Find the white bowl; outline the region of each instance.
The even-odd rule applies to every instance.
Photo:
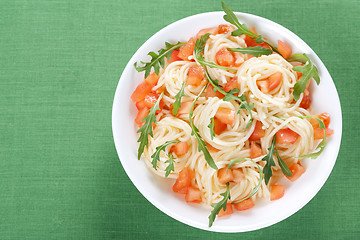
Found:
[[[136,109],[129,97],[139,83],[143,80],[144,73],[138,73],[133,66],[134,62],[149,60],[147,53],[164,47],[165,41],[172,43],[179,41],[186,41],[201,29],[215,26],[226,23],[223,19],[224,12],[209,12],[188,17],[171,24],[158,32],[145,42],[132,57],[123,72],[117,87],[114,100],[112,114],[112,126],[115,145],[122,165],[132,182],[142,194],[146,198],[155,206],[168,215],[179,221],[194,227],[210,231],[223,232],[242,232],[254,230],[269,226],[287,218],[306,205],[316,194],[324,184],[332,170],[336,160],[340,145],[342,129],[342,119],[340,103],[337,91],[330,75],[323,63],[309,46],[292,32],[278,24],[258,16],[244,13],[235,13],[241,23],[255,27],[260,34],[276,45],[278,39],[290,44],[294,53],[306,53],[318,68],[321,81],[320,85],[313,88],[313,101],[312,105],[315,113],[328,112],[331,116],[330,128],[334,129],[334,133],[328,141],[324,151],[318,159],[302,160],[307,171],[296,182],[287,181],[285,196],[277,201],[263,201],[247,212],[236,212],[228,217],[216,219],[212,227],[208,228],[208,218],[210,211],[197,205],[187,204],[184,199],[183,195],[175,194],[171,188],[175,180],[161,178],[155,175],[146,167],[144,162],[137,160],[137,136],[134,121],[136,114]]]

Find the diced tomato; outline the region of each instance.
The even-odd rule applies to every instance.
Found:
[[[299,178],[304,172],[305,174],[305,168],[299,163],[295,163],[289,167],[290,172],[291,170],[292,175],[291,177],[287,176],[286,176],[289,180],[293,182]]]
[[[257,81],[257,84],[261,91],[265,93],[271,92],[272,91],[278,87],[282,81],[283,78],[281,73],[279,72],[277,72],[273,74],[266,79],[260,80]]]
[[[233,55],[232,55],[230,51],[225,48],[222,48],[216,53],[215,58],[217,63],[222,66],[229,66],[234,65],[235,59]]]
[[[153,87],[156,85],[159,79],[159,76],[155,74],[157,73],[154,72],[149,75],[148,76],[148,77],[144,79],[144,82],[148,84]]]
[[[314,128],[314,139],[316,140],[323,139],[324,135],[324,131],[323,133],[324,130],[319,128]],[[327,138],[331,136],[332,135],[334,131],[332,129],[326,128],[325,130],[326,136]]]
[[[227,168],[227,167],[223,168],[222,168],[218,170],[217,175],[218,179],[221,184],[226,184],[228,182],[233,181],[234,177],[233,178],[232,170]]]
[[[285,193],[285,185],[272,185],[271,188],[270,200],[273,201],[273,200],[277,200],[283,197]]]
[[[145,105],[145,101],[144,100],[142,101],[136,102],[136,107],[138,111],[139,111],[145,107],[147,107]]]
[[[214,92],[214,87],[210,84],[209,84],[205,92],[205,97],[209,98],[210,97],[219,97],[217,98],[221,99],[225,96],[223,94],[218,91]]]
[[[193,177],[195,176],[194,172],[186,167],[180,171],[179,174],[179,175],[174,185],[173,186],[173,191],[179,193],[186,194],[187,190],[188,187],[191,186],[191,182]]]
[[[245,39],[244,39],[247,46],[248,47],[253,47],[257,45],[257,43],[255,43],[255,39],[254,39],[247,35],[245,35]],[[250,27],[249,30],[254,33],[257,34],[255,27]]]
[[[188,76],[187,80],[186,81],[186,85],[188,85],[199,86],[204,78],[205,77],[205,73],[203,68],[201,66],[197,65],[192,65],[189,69],[187,74]]]
[[[234,31],[235,29],[235,27],[231,25],[224,24],[220,24],[222,25],[219,25],[218,30],[219,28],[218,32],[219,34],[223,34]]]
[[[144,100],[145,96],[152,91],[152,88],[153,86],[146,83],[147,82],[143,82],[139,84],[134,91],[131,96],[132,101],[136,103],[137,102]]]
[[[149,109],[154,106],[160,95],[154,92],[151,92],[145,96],[144,103],[145,107],[149,108]],[[164,103],[162,98],[159,103],[159,106],[160,110],[157,110],[156,113],[157,114],[161,112],[163,108],[164,104]]]
[[[303,98],[299,106],[305,109],[308,109],[310,107],[312,100],[310,95],[310,91],[307,89],[306,88],[303,94]]]
[[[248,199],[247,199],[241,202],[233,204],[234,208],[239,211],[247,210],[250,209],[255,206],[255,205],[252,199],[250,198]]]
[[[250,141],[254,141],[259,140],[263,137],[265,136],[265,130],[261,127],[263,127],[263,123],[262,125],[261,121],[256,121],[255,127],[253,132],[249,138]]]
[[[296,66],[303,66],[304,64],[300,62],[291,62],[291,65],[295,67]],[[298,79],[300,79],[301,78],[303,74],[300,72],[296,72]]]
[[[261,147],[255,142],[251,141],[253,142],[250,142],[250,158],[253,159],[254,159],[263,155]]]
[[[188,114],[190,113],[191,105],[192,107],[192,102],[181,102],[181,107],[179,108],[176,116],[178,116],[184,114]],[[173,108],[173,104],[172,106],[171,104],[170,109],[171,114],[172,114]]]
[[[178,56],[179,52],[178,50],[174,50],[171,55],[171,57],[169,61],[169,63],[175,62],[176,61],[181,61],[182,59]]]
[[[171,147],[170,152],[175,153],[177,157],[179,157],[187,153],[188,151],[188,143],[186,142],[179,142],[175,144]]]
[[[263,47],[261,48],[271,49],[270,46],[266,43],[260,43],[262,44],[257,44],[257,46]]]
[[[201,30],[197,33],[196,38],[201,38],[201,36],[206,34],[209,33],[212,35],[216,35],[218,33],[218,29],[217,27],[214,27],[210,28],[206,28]]]
[[[139,111],[135,119],[135,123],[139,125],[140,126],[141,126],[145,123],[141,121],[147,116],[149,112],[149,108],[145,107],[143,108],[140,110]]]
[[[200,190],[191,186],[190,185],[187,189],[185,197],[186,202],[191,203],[201,203],[202,199]]]
[[[195,40],[194,38],[190,38],[186,45],[182,46],[179,50],[178,57],[185,61],[189,61],[188,57],[192,55],[193,55],[195,44]]]
[[[220,150],[214,147],[210,144],[207,142],[205,142],[209,150],[212,151],[216,152],[220,151]]]
[[[327,113],[320,113],[322,114],[318,115],[318,119],[319,118],[323,121],[326,128],[329,126],[330,122],[330,115]]]
[[[233,180],[235,183],[239,183],[244,179],[244,175],[241,169],[232,169],[233,176]]]
[[[276,134],[276,142],[279,144],[287,144],[296,142],[297,138],[298,139],[299,136],[300,135],[288,128],[284,129],[280,129]]]
[[[232,205],[231,203],[227,203],[226,206],[226,210],[224,211],[222,207],[217,216],[220,217],[226,216],[227,215],[231,215],[233,212]]]
[[[239,89],[240,89],[240,88],[237,77],[235,75],[235,77],[229,80],[226,84],[224,88],[224,91],[228,92],[236,88]]]
[[[235,119],[235,111],[231,109],[227,108],[219,107],[216,114],[215,113],[215,118],[216,118],[220,121],[226,124],[231,125],[232,125]]]
[[[278,50],[283,57],[285,59],[289,58],[292,54],[292,50],[290,46],[284,42],[283,42],[280,40],[278,40]]]
[[[220,120],[216,118],[214,118],[214,133],[217,135],[219,135],[227,129],[227,124],[224,123]]]

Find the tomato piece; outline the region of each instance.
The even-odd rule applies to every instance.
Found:
[[[257,45],[258,44],[254,41],[256,40],[247,35],[245,35],[245,39],[244,39],[247,46],[248,47],[253,47]],[[249,30],[254,33],[257,34],[255,27],[250,27]]]
[[[201,36],[206,34],[209,33],[212,35],[216,35],[218,32],[218,27],[213,27],[211,28],[206,28],[199,31],[196,36],[197,39],[201,38]]]
[[[261,147],[257,143],[252,141],[251,143],[250,141],[250,158],[253,159],[254,159],[263,155]]]
[[[175,144],[170,148],[170,152],[175,153],[177,157],[179,157],[187,153],[188,151],[188,143],[186,142],[179,142]]]
[[[179,52],[178,50],[174,50],[171,55],[171,57],[169,61],[169,63],[175,62],[176,61],[181,61],[182,59],[178,56]]]
[[[232,173],[232,170],[227,168],[227,167],[223,168],[222,168],[218,170],[217,175],[218,179],[221,184],[226,184],[228,182],[233,181],[234,177]]]
[[[145,96],[144,103],[145,106],[150,109],[151,108],[154,106],[159,97],[159,94],[155,93],[156,92],[151,92]],[[159,103],[159,106],[160,110],[157,110],[156,113],[157,114],[161,112],[163,108],[164,104],[164,103],[162,98]]]
[[[278,40],[278,50],[283,57],[285,59],[289,58],[292,54],[292,50],[290,46],[284,42],[283,42],[280,40]]]
[[[236,88],[239,89],[240,89],[240,88],[237,77],[235,75],[235,77],[229,80],[226,84],[224,88],[224,91],[228,92]]]
[[[144,99],[143,101],[136,102],[136,107],[138,111],[139,111],[145,107],[146,107]]]
[[[180,171],[179,174],[179,175],[173,186],[173,191],[179,193],[186,194],[187,190],[187,189],[191,184],[192,179],[194,176],[194,172],[186,167]]]
[[[300,135],[288,128],[284,129],[280,129],[276,134],[276,142],[279,144],[290,144],[296,142],[297,138],[298,139],[299,136]]]
[[[325,128],[327,128],[329,126],[330,122],[330,115],[327,113],[322,113],[319,115],[315,115],[314,117],[318,118],[324,122]],[[307,120],[312,124],[313,128],[319,128],[319,124],[317,120],[315,119],[310,118],[310,119]]]
[[[215,113],[215,118],[216,118],[220,121],[226,124],[231,125],[232,125],[235,119],[235,110],[229,109],[230,108],[219,107],[216,114]]]
[[[156,85],[159,79],[159,76],[155,74],[157,73],[154,72],[149,75],[148,76],[148,77],[144,79],[144,82],[148,84],[153,87]]]
[[[201,203],[202,199],[201,195],[201,191],[197,188],[195,188],[191,186],[190,185],[187,189],[185,197],[186,202],[191,203]]]
[[[217,216],[220,217],[226,216],[227,215],[231,215],[233,212],[232,205],[231,203],[227,203],[226,206],[226,210],[224,211],[222,207]]]
[[[192,102],[181,102],[181,107],[178,109],[177,116],[184,114],[188,114],[190,113],[191,105],[192,107]],[[171,112],[172,114],[172,110],[173,106],[172,104],[170,108]]]
[[[305,168],[299,163],[295,163],[289,167],[290,172],[291,170],[292,176],[290,177],[285,175],[289,180],[293,182],[299,178],[305,171]]]
[[[271,188],[270,199],[271,201],[276,200],[277,200],[283,197],[285,193],[285,185],[272,185]]]
[[[295,67],[296,66],[303,66],[304,64],[300,62],[291,62],[291,65]],[[296,72],[298,79],[300,79],[301,78],[303,74],[300,72]]]
[[[234,208],[238,211],[241,211],[250,209],[255,206],[255,205],[252,199],[250,198],[248,199],[247,199],[241,202],[233,204]]]
[[[282,73],[278,72],[276,72],[268,77],[268,78],[260,80],[257,81],[257,84],[260,89],[263,93],[268,93],[272,91],[278,87],[282,81],[283,77],[282,78]]]
[[[146,83],[147,82],[143,82],[139,84],[134,91],[131,96],[132,101],[136,103],[137,102],[144,100],[145,96],[152,91],[152,88],[153,86]]]
[[[219,34],[223,34],[234,31],[235,29],[235,27],[231,25],[225,24],[221,24],[220,26],[219,24],[218,30],[219,28],[218,32]]]
[[[265,136],[265,129],[261,128],[263,127],[263,123],[262,125],[261,121],[256,121],[255,127],[253,132],[249,138],[250,141],[254,141],[259,140],[263,137]]]
[[[227,124],[223,123],[223,122],[216,118],[214,118],[214,133],[217,135],[219,135],[227,129]]]
[[[193,55],[195,44],[195,40],[194,38],[190,38],[188,42],[183,46],[179,49],[178,57],[183,60],[185,61],[189,61],[188,57],[192,55]]]
[[[310,91],[307,89],[306,88],[303,94],[303,98],[299,106],[305,109],[308,109],[310,107],[312,100],[310,95]]]
[[[236,183],[240,183],[243,179],[244,181],[244,175],[241,169],[232,169],[233,177],[233,181]]]
[[[192,65],[189,69],[187,74],[188,76],[187,80],[186,81],[186,85],[192,85],[196,87],[197,86],[201,85],[201,83],[205,76],[205,74],[204,70],[201,66],[197,65]]]
[[[141,121],[147,116],[149,112],[149,108],[145,107],[143,108],[140,110],[139,111],[135,119],[136,120],[134,120],[137,125],[141,126],[145,123]]]
[[[319,128],[314,128],[314,139],[316,140],[323,139],[324,135],[324,131],[323,133],[324,130]],[[332,135],[334,131],[332,129],[326,128],[325,130],[326,136],[327,138],[331,136]]]
[[[224,95],[218,91],[214,92],[214,88],[211,84],[209,85],[208,86],[205,92],[205,97],[209,98],[210,97],[218,97],[220,99],[224,98]]]
[[[232,55],[230,51],[225,48],[222,48],[216,53],[215,58],[217,63],[221,66],[229,66],[234,65],[235,59],[233,55]]]

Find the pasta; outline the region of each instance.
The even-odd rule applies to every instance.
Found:
[[[158,100],[160,110],[156,113],[156,123],[152,128],[153,136],[148,136],[149,143],[144,149],[142,158],[151,171],[161,177],[166,177],[180,181],[184,168],[193,174],[186,189],[173,190],[182,193],[189,194],[189,186],[199,193],[195,199],[186,196],[187,202],[198,202],[209,208],[223,199],[222,195],[229,187],[230,195],[229,203],[235,203],[248,198],[253,202],[258,198],[273,199],[271,189],[284,175],[280,160],[293,170],[291,166],[301,166],[298,157],[314,152],[322,138],[322,129],[320,129],[320,137],[315,137],[319,130],[316,119],[311,118],[309,86],[296,102],[293,95],[294,87],[301,76],[292,69],[296,64],[288,62],[281,54],[275,53],[256,57],[238,52],[230,52],[228,48],[246,48],[253,43],[245,35],[232,36],[233,25],[221,25],[217,27],[200,31],[198,38],[205,33],[211,33],[204,46],[203,57],[204,61],[214,63],[220,67],[209,67],[201,65],[193,50],[196,37],[192,38],[178,51],[174,51],[172,56],[158,74],[152,73],[144,82],[156,79],[148,92],[141,92],[145,96],[134,101],[139,110],[137,121],[140,127],[144,122],[139,121],[149,113],[149,102],[153,105]],[[268,183],[262,180],[262,174],[259,170],[264,170],[266,163],[264,159],[272,145],[276,138],[276,150],[281,158],[274,156],[275,166],[270,167],[272,174]],[[243,96],[249,106],[253,106],[252,112],[242,106],[241,102],[234,100],[224,100],[224,96],[209,83],[209,78],[218,80],[217,84],[228,93],[232,91],[234,96]],[[190,120],[196,126],[199,135],[204,142],[218,169],[210,166],[199,146],[199,141],[194,135]],[[159,159],[154,163],[154,154],[160,146],[176,140],[159,152]],[[183,96],[180,95],[181,106],[174,115],[175,102],[183,90]],[[330,117],[324,114],[318,117],[325,122]],[[169,171],[170,156],[174,169]],[[264,43],[251,46],[269,47]],[[186,56],[186,51],[189,46],[193,49]],[[291,180],[297,180],[295,176],[287,177]],[[331,130],[327,128],[327,135],[331,135]],[[231,163],[235,159],[243,159],[235,163]],[[194,115],[188,116],[192,110]],[[252,194],[258,185],[256,193]],[[208,78],[203,70],[209,74]],[[162,97],[160,102],[160,92]]]

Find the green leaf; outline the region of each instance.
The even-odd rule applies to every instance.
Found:
[[[210,118],[210,125],[209,123],[208,127],[210,130],[211,139],[213,140],[214,136],[215,136],[214,127],[214,117]]]
[[[319,85],[320,81],[320,77],[319,77],[317,68],[316,67],[311,61],[305,53],[304,52],[303,57],[307,59],[307,64],[303,66],[297,66],[293,67],[293,70],[297,72],[301,72],[303,74],[301,78],[296,82],[293,93],[294,99],[297,101],[302,93],[305,91],[306,85],[309,79],[312,78],[315,80],[318,85]],[[303,58],[298,56],[297,56],[298,59]]]
[[[261,35],[258,35],[250,31],[248,27],[244,24],[240,24],[237,18],[229,6],[227,6],[223,1],[222,3],[222,7],[225,14],[223,18],[224,18],[224,20],[236,26],[237,28],[236,30],[232,32],[233,37],[234,36],[238,36],[244,34],[249,36],[256,40],[255,42],[258,43],[262,43],[264,42],[268,44],[272,50],[278,53],[279,53],[277,48],[267,41],[262,38]]]
[[[219,65],[214,63],[205,61],[205,60],[202,54],[203,54],[205,46],[204,48],[204,46],[206,43],[210,35],[210,33],[208,33],[201,36],[199,40],[198,38],[195,43],[194,52],[195,57],[198,63],[203,66],[207,66],[211,68],[216,68],[225,70],[230,71],[237,71],[234,69],[222,66]]]
[[[228,48],[229,51],[235,52],[239,52],[244,54],[248,54],[253,56],[258,57],[262,55],[270,55],[273,51],[270,49],[268,49],[260,47],[247,47],[245,48]]]
[[[210,83],[214,88],[214,92],[218,91],[224,95],[226,96],[222,99],[225,101],[228,101],[233,100],[238,101],[240,104],[239,109],[237,113],[239,114],[241,109],[245,109],[249,111],[250,116],[250,120],[247,125],[246,128],[250,127],[252,124],[252,119],[253,119],[251,110],[254,108],[254,104],[250,104],[246,102],[246,97],[245,95],[237,96],[233,95],[239,92],[239,89],[236,89],[236,88],[227,92],[218,85],[218,81],[217,80],[213,80],[209,74],[206,68],[205,69],[205,74]]]
[[[285,163],[281,158],[275,145],[275,152],[278,162],[279,165],[281,169],[284,174],[285,175],[291,177],[292,175],[292,173],[288,167]]]
[[[160,110],[159,105],[159,103],[163,96],[163,92],[161,94],[157,100],[154,105],[149,111],[148,115],[141,122],[145,121],[144,125],[137,131],[137,133],[141,133],[139,139],[136,141],[141,143],[140,144],[138,150],[138,158],[139,160],[144,150],[144,148],[148,146],[148,138],[149,134],[153,138],[152,123],[156,123],[156,116],[155,114],[157,110]]]
[[[159,71],[160,65],[163,69],[164,68],[165,62],[165,58],[170,59],[173,51],[179,49],[180,47],[185,45],[187,43],[181,42],[176,43],[178,44],[171,44],[167,42],[165,42],[165,49],[160,49],[157,54],[154,52],[149,52],[148,55],[152,57],[151,58],[150,62],[141,62],[141,63],[146,65],[142,66],[137,66],[137,62],[134,63],[135,69],[139,72],[145,71],[145,78],[150,74],[151,70],[151,68],[153,68],[156,74],[159,75]]]
[[[299,117],[303,119],[307,118],[311,118],[316,119],[319,124],[319,128],[324,130],[324,135],[323,139],[316,148],[316,149],[320,148],[321,149],[317,152],[310,154],[304,155],[297,158],[309,158],[316,159],[323,151],[325,147],[326,143],[326,133],[325,126],[324,122],[320,119],[315,117],[309,116],[301,116]]]
[[[168,155],[169,159],[164,163],[168,163],[168,165],[165,170],[166,172],[165,177],[168,177],[169,174],[174,171],[174,161],[173,156],[170,152]]]
[[[187,82],[183,82],[182,86],[180,90],[175,96],[176,99],[173,105],[173,108],[172,112],[175,117],[178,111],[181,107],[181,97],[186,95],[184,94],[185,84]]]
[[[275,166],[275,163],[273,158],[275,142],[276,142],[275,137],[274,135],[271,146],[268,148],[269,152],[262,160],[262,161],[266,161],[266,164],[263,169],[264,173],[265,184],[267,185],[272,175],[272,166]]]
[[[202,93],[203,93],[207,86],[207,84],[206,84],[199,94],[194,100],[191,107],[189,115],[189,122],[192,130],[191,135],[194,135],[198,143],[198,150],[199,152],[202,151],[204,155],[205,159],[209,165],[211,167],[216,170],[218,170],[218,169],[210,153],[209,152],[206,144],[200,135],[199,132],[198,128],[195,126],[192,119],[193,115],[193,110],[195,103],[198,99]]]
[[[300,54],[296,53],[298,54],[293,54],[292,56],[287,59],[285,59],[289,62],[300,62],[304,64],[308,61],[307,57],[304,56],[304,54]]]
[[[226,183],[226,191],[219,195],[223,196],[223,199],[216,204],[211,206],[213,207],[213,210],[211,212],[211,213],[208,218],[209,218],[209,227],[211,227],[212,226],[214,221],[216,217],[222,208],[225,212],[226,208],[226,206],[228,199],[229,201],[231,197],[230,194],[229,183]]]
[[[232,167],[235,164],[244,161],[250,161],[254,163],[257,167],[259,171],[259,181],[257,185],[258,186],[255,186],[250,194],[246,197],[233,203],[234,204],[238,203],[250,198],[251,197],[256,194],[260,187],[263,180],[263,171],[259,164],[258,164],[250,158],[241,158],[239,159],[235,159],[230,161],[230,163],[228,167],[228,169]]]
[[[171,141],[168,141],[161,145],[157,147],[156,146],[156,151],[154,153],[151,157],[153,159],[152,162],[153,167],[156,171],[157,167],[157,162],[160,161],[160,153],[161,151],[165,151],[165,149],[168,145],[179,142],[179,140],[175,140]]]

